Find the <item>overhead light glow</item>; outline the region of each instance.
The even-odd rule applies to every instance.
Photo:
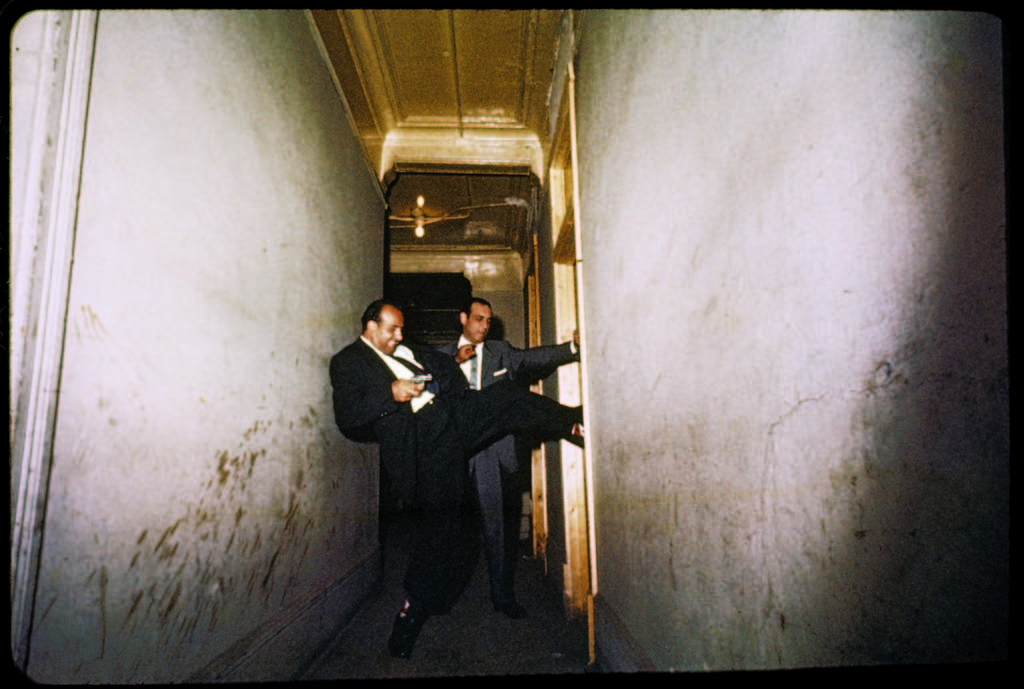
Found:
[[[413,210],[413,214],[416,224],[415,233],[416,237],[420,238],[424,236],[424,214],[422,210],[425,202],[425,198],[421,195],[417,197],[417,208]]]

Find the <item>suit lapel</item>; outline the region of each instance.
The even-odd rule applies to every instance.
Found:
[[[391,381],[397,380],[397,376],[385,362],[378,353],[374,351],[372,347],[365,342],[361,338],[357,340],[364,357],[372,367],[383,373]]]
[[[482,385],[485,385],[492,380],[496,371],[500,370],[501,364],[501,358],[496,341],[485,341],[483,349],[485,349],[483,371],[483,378]]]

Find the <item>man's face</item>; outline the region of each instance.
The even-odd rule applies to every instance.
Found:
[[[491,309],[487,306],[479,303],[474,302],[471,307],[471,312],[468,316],[464,313],[459,314],[463,327],[463,334],[465,338],[475,345],[483,342],[489,331],[492,315]]]
[[[402,329],[404,325],[404,319],[401,311],[389,305],[385,305],[381,310],[380,322],[370,321],[367,325],[365,336],[377,349],[386,354],[392,355],[398,345],[402,340]]]

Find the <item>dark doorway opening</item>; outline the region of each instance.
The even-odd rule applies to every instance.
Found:
[[[457,341],[462,329],[459,314],[462,307],[472,296],[472,284],[462,273],[393,273],[385,276],[384,295],[402,308],[404,319],[403,337],[409,342],[423,346],[435,347],[448,342]]]

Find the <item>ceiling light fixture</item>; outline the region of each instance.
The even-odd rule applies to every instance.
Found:
[[[417,206],[412,213],[415,220],[415,234],[418,238],[422,238],[424,235],[424,214],[422,209],[424,205],[425,201],[424,197],[421,195],[417,197]]]
[[[390,223],[404,223],[402,224],[393,224],[392,227],[413,229],[416,237],[421,239],[425,234],[425,226],[429,224],[468,220],[473,211],[486,208],[517,207],[526,211],[528,223],[531,216],[531,208],[529,202],[516,197],[507,197],[502,201],[494,203],[487,203],[461,207],[445,213],[438,217],[428,217],[424,210],[425,199],[421,194],[416,200],[416,205],[408,216],[391,215],[388,219]],[[497,230],[493,220],[485,220],[481,222],[491,229],[487,234],[492,234]]]

